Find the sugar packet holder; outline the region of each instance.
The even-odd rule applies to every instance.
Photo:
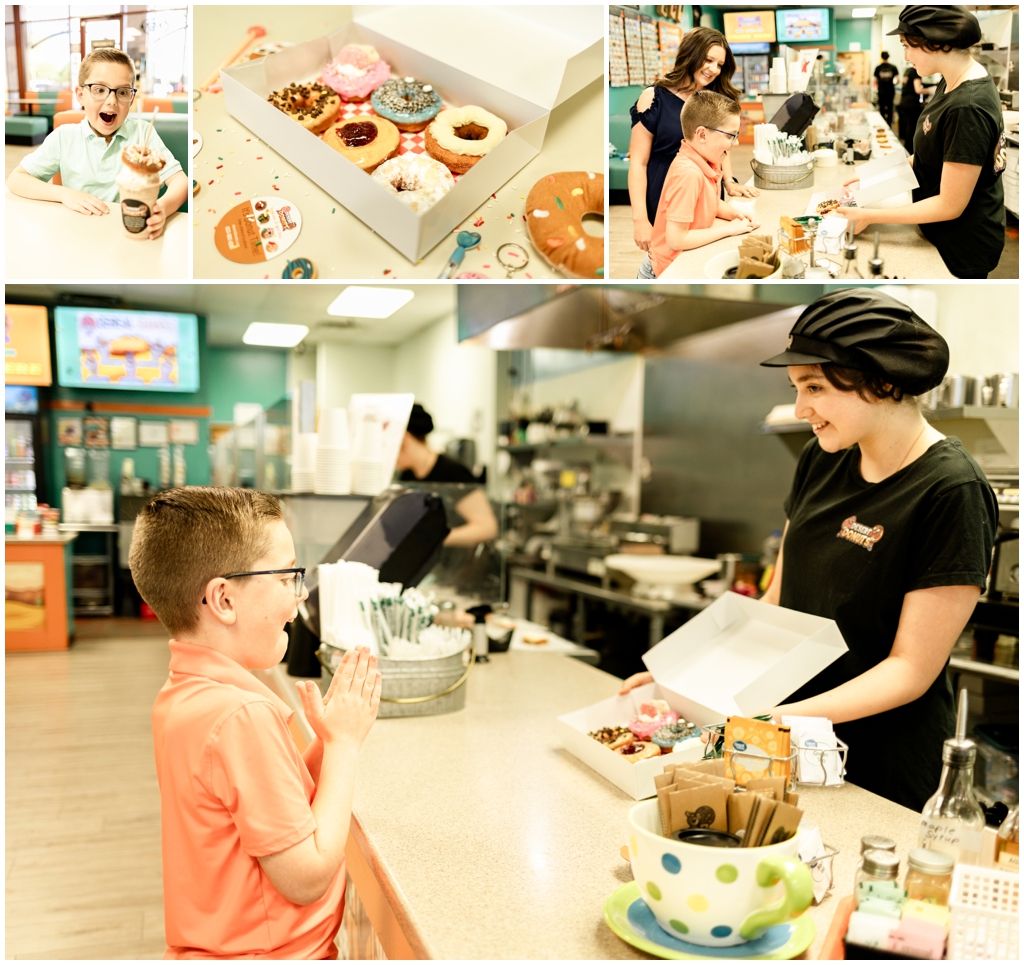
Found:
[[[786,757],[764,757],[760,755],[744,755],[734,751],[730,753],[732,758],[748,756],[761,767],[767,759],[769,776],[776,776],[776,771],[785,771],[785,765],[789,764],[790,779],[787,786],[791,790],[795,785],[840,787],[845,784],[846,763],[849,746],[836,736],[836,747],[821,747],[812,742],[792,745],[792,753]],[[701,726],[701,730],[708,736],[704,759],[719,758],[724,740],[725,723]],[[735,767],[727,763],[726,767],[736,778]],[[829,780],[830,775],[837,776],[837,780]]]

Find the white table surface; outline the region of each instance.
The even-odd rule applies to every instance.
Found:
[[[193,199],[194,269],[195,278],[279,279],[290,259],[307,258],[315,263],[319,278],[386,279],[437,278],[455,248],[454,233],[414,265],[326,192],[228,114],[222,94],[205,93],[193,104],[193,124],[204,144],[193,160],[193,175],[201,189]],[[481,233],[481,247],[468,252],[458,272],[473,272],[498,280],[507,276],[493,256],[498,247],[507,241],[521,245],[531,254],[527,269],[513,277],[538,279],[565,278],[543,262],[530,244],[523,215],[527,192],[542,176],[563,171],[606,171],[604,79],[596,80],[552,111],[542,151],[457,228]],[[285,252],[265,263],[248,265],[231,262],[218,253],[214,243],[214,227],[229,209],[246,198],[274,194],[271,184],[279,185],[279,193],[297,206],[303,219],[299,238]],[[197,7],[196,71],[201,82],[253,21],[252,7]],[[350,19],[350,8],[297,8],[294,16],[282,7],[261,7],[258,22],[268,30],[262,41],[304,42],[332,29]],[[479,216],[485,220],[481,227],[472,226]]]
[[[110,205],[112,213],[102,216],[82,215],[54,202],[24,199],[5,189],[5,278],[9,282],[33,279],[98,281],[112,279],[190,279],[188,212],[178,212],[168,219],[163,236],[153,241],[135,241],[126,236],[114,205]],[[93,264],[90,255],[101,259],[98,266]]]

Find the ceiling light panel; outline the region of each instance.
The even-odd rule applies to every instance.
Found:
[[[356,318],[370,318],[381,319],[388,318],[411,300],[416,295],[413,291],[388,287],[384,288],[357,286],[348,286],[327,308],[328,315]]]
[[[310,330],[307,326],[290,324],[251,322],[242,339],[244,344],[275,347],[293,347],[303,340]]]

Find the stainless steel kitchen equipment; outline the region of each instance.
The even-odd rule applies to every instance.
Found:
[[[979,404],[986,406],[1013,408],[1019,408],[1019,373],[997,373],[984,379],[981,388]]]
[[[977,404],[977,395],[978,379],[970,376],[958,375],[948,375],[943,381],[942,407],[952,409]]]

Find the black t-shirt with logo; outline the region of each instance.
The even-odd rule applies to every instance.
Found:
[[[829,455],[813,439],[803,450],[785,509],[790,523],[785,539],[780,605],[835,620],[850,650],[791,696],[790,701],[805,699],[841,685],[882,662],[892,650],[906,593],[926,588],[959,585],[985,586],[997,519],[996,499],[980,468],[954,437],[934,443],[919,459],[881,482],[868,484],[861,476],[859,447]],[[849,745],[848,778],[854,783],[917,811],[939,785],[942,741],[955,733],[953,692],[943,670],[921,697],[906,705],[867,718],[836,725],[836,734]]]
[[[440,483],[463,483],[470,484],[479,482],[472,472],[461,463],[442,453],[438,455],[436,462],[429,473],[419,480],[412,471],[407,469],[401,472],[399,479],[403,481],[414,481]]]
[[[914,171],[920,185],[913,193],[914,202],[939,195],[943,162],[981,165],[981,171],[970,200],[961,216],[953,220],[920,225],[922,232],[937,248],[950,272],[958,277],[984,277],[996,267],[1004,246],[1006,225],[1002,173],[1006,166],[1006,144],[999,96],[993,81],[987,77],[965,81],[948,94],[944,79],[919,117],[914,138]]]
[[[896,68],[890,64],[883,62],[877,66],[874,72],[874,76],[877,82],[879,95],[881,97],[885,96],[890,99],[894,98],[895,83],[895,79],[898,75]]]

